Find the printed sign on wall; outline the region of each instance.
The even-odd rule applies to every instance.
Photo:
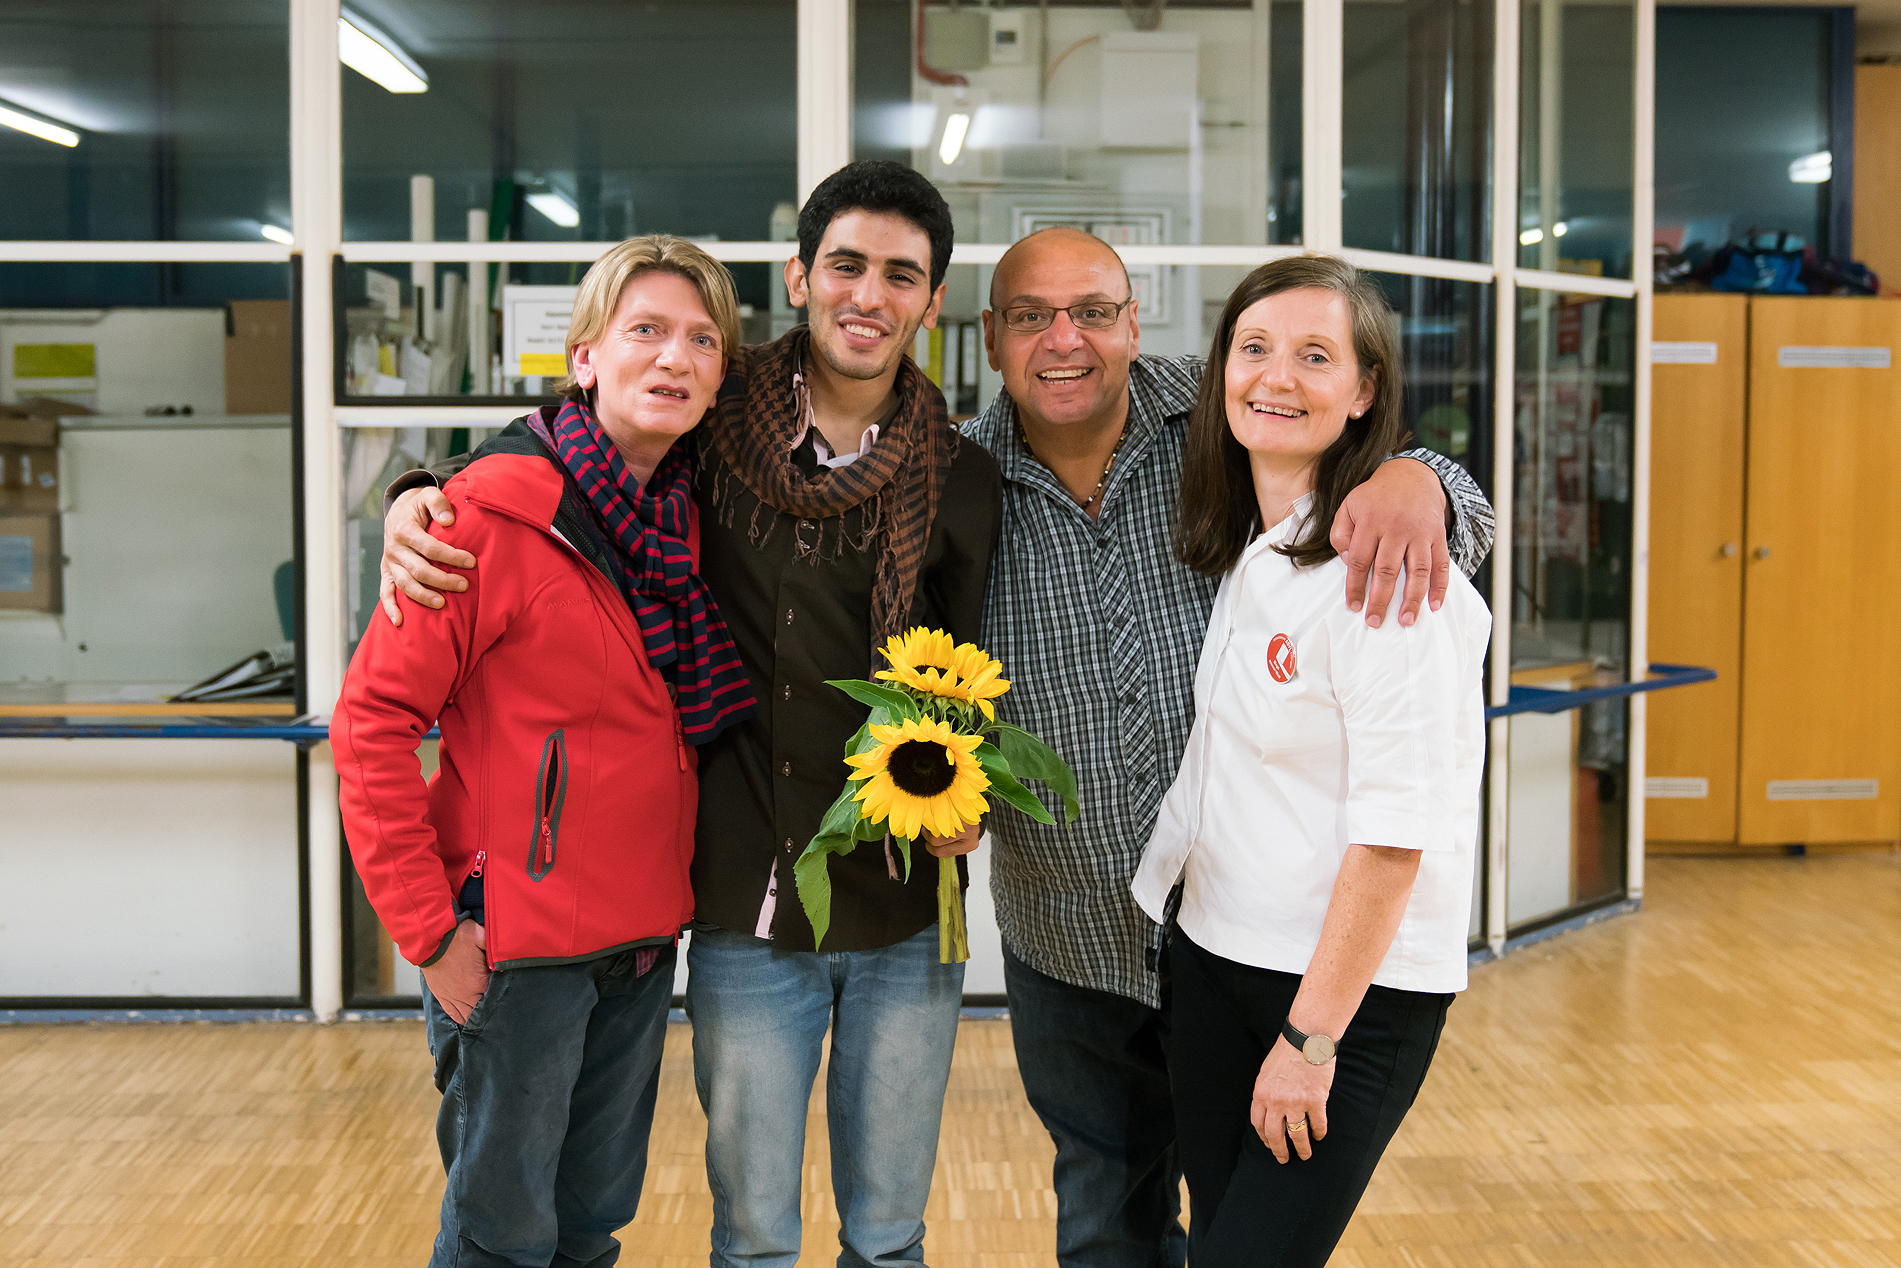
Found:
[[[567,373],[565,346],[578,286],[540,286],[510,285],[502,287],[503,331],[503,374],[524,376],[559,376]]]

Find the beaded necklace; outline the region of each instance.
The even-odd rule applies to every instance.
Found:
[[[1127,434],[1126,423],[1106,463],[1096,486],[1088,498],[1078,503],[1080,509],[1087,511],[1101,496]],[[1019,420],[1017,426],[1020,441],[1030,456],[1054,475],[1054,471],[1035,453]]]

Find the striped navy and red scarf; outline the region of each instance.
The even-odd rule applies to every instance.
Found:
[[[644,487],[629,473],[615,445],[604,435],[585,402],[565,401],[549,425],[543,412],[530,416],[530,422],[573,477],[599,530],[621,552],[620,587],[640,626],[650,660],[672,683],[686,740],[696,745],[707,743],[728,726],[751,716],[757,707],[750,682],[714,598],[694,568],[688,541],[693,506],[690,464],[678,445],[668,451]]]

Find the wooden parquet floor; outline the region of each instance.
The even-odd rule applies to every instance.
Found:
[[[1453,1011],[1433,1073],[1333,1261],[1344,1268],[1901,1266],[1901,856],[1865,855],[1824,859],[1652,859],[1646,909],[1483,967]],[[156,1268],[160,1265],[421,1265],[432,1236],[442,1179],[431,1133],[435,1098],[419,1027],[407,1022],[348,1025],[0,1027],[0,1265],[45,1268]],[[927,1255],[938,1268],[1016,1268],[1053,1263],[1051,1146],[1022,1099],[1004,1021],[963,1024],[928,1220]],[[702,1122],[691,1088],[688,1030],[671,1029],[647,1190],[621,1263],[646,1268],[704,1265],[710,1204],[700,1157]],[[807,1130],[806,1266],[830,1262],[836,1248],[820,1095]]]

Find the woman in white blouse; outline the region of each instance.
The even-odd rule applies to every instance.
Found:
[[[1179,908],[1170,936],[1172,1076],[1180,1153],[1191,1197],[1190,1260],[1195,1268],[1324,1265],[1426,1074],[1453,993],[1463,988],[1484,742],[1482,668],[1491,621],[1483,601],[1456,569],[1442,608],[1375,627],[1337,602],[1346,567],[1327,537],[1339,503],[1400,445],[1401,390],[1395,319],[1377,290],[1344,260],[1312,255],[1262,265],[1228,299],[1188,428],[1175,546],[1187,565],[1223,578],[1197,671],[1195,728],[1134,882],[1135,899],[1160,922],[1179,882]]]

